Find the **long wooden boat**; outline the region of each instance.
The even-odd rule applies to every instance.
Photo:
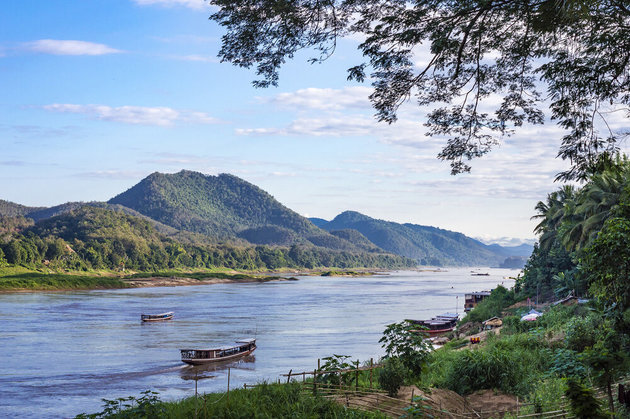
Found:
[[[423,328],[416,331],[428,334],[430,336],[436,336],[454,330],[455,327],[459,318],[458,314],[450,313],[445,313],[428,320],[413,320],[409,319],[408,321]]]
[[[188,364],[196,365],[233,360],[244,357],[252,353],[256,348],[256,339],[252,338],[248,339],[237,340],[235,346],[224,347],[209,349],[180,349],[182,361]]]
[[[141,320],[144,322],[151,322],[169,320],[173,318],[174,312],[164,312],[166,313],[154,314],[141,314]]]

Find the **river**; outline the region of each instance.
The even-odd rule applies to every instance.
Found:
[[[274,381],[291,369],[295,372],[315,369],[318,359],[335,354],[350,355],[353,360],[376,360],[384,353],[378,342],[386,325],[407,318],[429,318],[443,312],[463,311],[464,293],[490,289],[501,283],[510,288],[515,281],[505,278],[517,275],[515,270],[480,268],[478,272],[489,272],[490,276],[471,276],[471,268],[433,272],[401,271],[383,275],[347,278],[331,277],[300,277],[297,281],[84,291],[0,294],[0,347],[2,354],[0,373],[0,417],[72,417],[80,412],[93,413],[101,410],[102,400],[135,395],[147,389],[158,391],[160,399],[171,400],[194,394],[196,374],[199,392],[225,391],[229,366],[231,388],[266,380]],[[249,360],[197,370],[180,362],[179,348],[212,347],[226,345],[241,337],[256,337],[258,348]],[[170,322],[140,323],[140,313],[154,313],[173,310],[176,316]]]

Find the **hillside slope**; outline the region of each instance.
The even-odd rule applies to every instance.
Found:
[[[463,234],[438,228],[413,224],[403,224],[375,219],[354,211],[347,211],[340,214],[331,221],[326,223],[320,219],[316,220],[320,226],[329,231],[345,229],[355,229],[377,246],[389,252],[418,260],[421,265],[453,266],[499,266],[508,256],[519,255],[525,251],[520,247],[513,253],[509,249],[498,246],[488,246]]]
[[[176,229],[204,234],[220,241],[231,241],[239,238],[255,244],[280,245],[287,246],[295,244],[314,245],[330,249],[350,251],[363,251],[348,240],[332,235],[317,227],[306,218],[287,208],[262,189],[233,175],[225,174],[213,176],[185,170],[174,174],[153,173],[125,192],[111,199],[108,203],[121,205]]]

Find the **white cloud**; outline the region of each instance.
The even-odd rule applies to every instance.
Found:
[[[364,136],[372,134],[374,122],[371,118],[360,116],[349,117],[333,116],[334,117],[310,118],[298,118],[285,127],[279,128],[259,128],[237,129],[236,132],[238,135],[285,136],[329,136],[333,137],[348,136]]]
[[[522,244],[526,244],[533,245],[537,240],[529,238],[525,239],[524,238],[504,237],[497,237],[489,235],[481,235],[473,238],[485,244],[489,245],[494,244],[498,244],[502,246],[518,246]]]
[[[195,9],[201,9],[209,5],[203,0],[132,0],[137,4],[145,6],[146,5],[156,5],[169,7],[176,6],[181,6],[190,8]]]
[[[174,55],[170,56],[170,58],[183,61],[202,62],[214,63],[218,63],[220,62],[216,57],[212,56],[199,55],[195,54],[191,54],[189,55]]]
[[[114,107],[103,105],[52,104],[43,106],[43,109],[54,112],[83,114],[95,119],[129,124],[144,125],[170,126],[177,122],[198,123],[207,124],[220,123],[218,120],[202,112],[181,111],[166,107],[151,107],[129,106]]]
[[[75,40],[64,40],[42,39],[22,44],[24,48],[31,51],[47,54],[58,55],[104,55],[124,52],[120,50],[112,48],[104,44]]]
[[[303,110],[311,109],[324,110],[334,110],[336,111],[350,109],[370,109],[369,95],[372,91],[372,88],[360,86],[354,86],[341,89],[323,88],[307,88],[288,93],[281,93],[270,99],[264,99],[262,100],[288,107]]]

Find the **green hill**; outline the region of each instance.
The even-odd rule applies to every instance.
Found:
[[[43,207],[29,207],[8,201],[0,199],[0,216],[11,217],[25,216],[29,213],[38,210],[43,209]]]
[[[225,267],[235,269],[260,270],[284,268],[303,268],[330,267],[353,268],[360,267],[401,268],[414,266],[414,261],[402,257],[384,253],[351,252],[332,250],[314,246],[258,246],[216,245],[180,242],[159,232],[150,220],[130,215],[125,211],[87,205],[35,223],[22,217],[0,217],[0,222],[8,221],[16,228],[7,229],[0,243],[0,262],[32,268],[66,269],[75,270],[106,269],[112,270],[129,269],[144,271],[152,271],[176,268],[206,268]]]
[[[314,245],[336,250],[357,251],[361,250],[345,239],[334,236],[316,226],[307,219],[281,204],[269,194],[258,187],[235,176],[227,174],[212,176],[190,171],[182,171],[174,174],[153,173],[125,192],[111,199],[108,203],[121,205],[176,229],[203,234],[220,241],[232,241],[239,238],[254,244],[271,244],[287,246],[295,244],[306,245]]]
[[[420,264],[426,265],[449,266],[499,266],[507,256],[511,256],[509,250],[496,246],[491,247],[484,244],[463,234],[433,227],[410,224],[403,224],[375,219],[354,211],[345,211],[329,222],[319,219],[315,220],[321,227],[329,231],[344,229],[352,229],[358,231],[372,243],[380,248],[393,253],[418,260]]]

